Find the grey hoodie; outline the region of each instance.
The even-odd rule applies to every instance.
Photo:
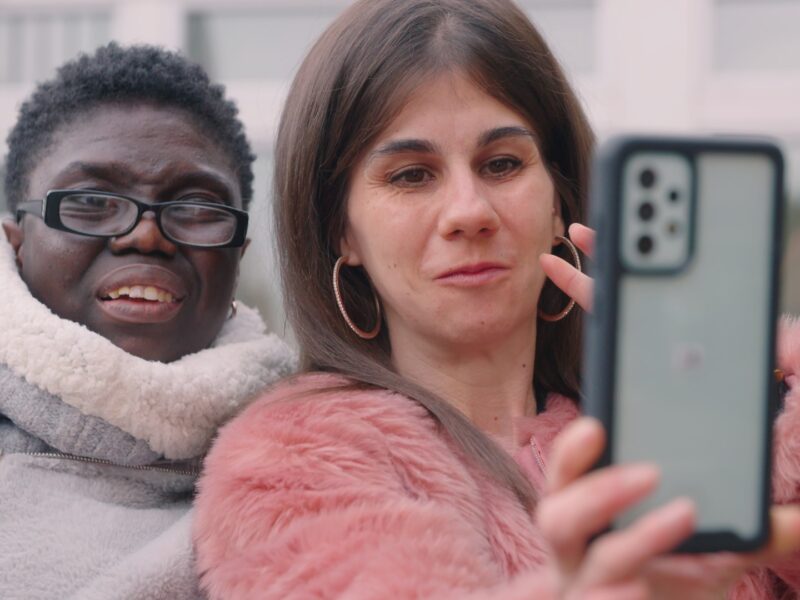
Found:
[[[178,599],[202,597],[196,583],[191,544],[191,503],[201,459],[218,427],[274,379],[291,371],[295,356],[277,337],[265,333],[263,323],[255,312],[242,306],[235,317],[227,322],[213,347],[169,364],[149,362],[127,354],[103,338],[74,323],[60,319],[32,297],[18,275],[9,246],[0,239],[0,381],[0,599]]]

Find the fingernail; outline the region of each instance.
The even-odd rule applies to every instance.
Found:
[[[575,426],[581,433],[581,435],[588,435],[590,431],[593,433],[602,428],[602,425],[598,419],[588,416],[581,416],[575,420]]]
[[[590,417],[582,416],[577,419],[572,426],[573,428],[572,434],[577,440],[579,442],[583,444],[589,443],[589,441],[599,435],[602,435],[603,429],[602,425],[597,419]]]
[[[659,508],[660,518],[665,521],[682,521],[688,517],[694,518],[695,510],[695,504],[693,500],[687,497],[680,497]]]
[[[656,484],[659,478],[659,470],[654,466],[650,464],[632,464],[624,466],[624,471],[622,484],[628,488],[638,488]]]

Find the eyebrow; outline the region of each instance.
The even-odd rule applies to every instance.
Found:
[[[367,164],[376,158],[409,152],[428,154],[434,154],[438,148],[428,140],[409,138],[389,141],[370,152],[367,158]],[[492,129],[481,134],[478,141],[478,147],[484,147],[498,140],[511,137],[528,137],[536,144],[537,138],[534,132],[526,127],[518,126],[506,126]]]
[[[428,154],[432,154],[436,152],[436,146],[427,140],[415,139],[401,139],[390,141],[380,146],[368,154],[367,163],[377,158],[387,156],[409,152]]]
[[[481,135],[478,142],[479,147],[483,147],[501,139],[512,137],[528,137],[536,144],[537,138],[534,132],[527,128],[520,126],[506,126],[489,130]]]
[[[58,179],[66,179],[77,176],[85,176],[111,184],[132,186],[140,179],[122,163],[95,163],[80,161],[76,161],[71,163],[59,173]],[[232,203],[235,194],[228,181],[212,171],[201,169],[197,169],[184,173],[165,182],[164,189],[168,193],[177,191],[182,188],[195,185],[206,187],[210,190],[223,196],[225,200]]]
[[[211,172],[203,170],[195,170],[183,174],[170,180],[168,184],[165,188],[166,191],[177,192],[183,188],[194,186],[204,187],[220,195],[225,202],[234,204],[235,192],[231,187],[227,180]]]
[[[121,183],[128,184],[134,180],[134,176],[123,165],[116,163],[93,163],[81,161],[76,161],[69,164],[58,174],[57,179],[66,179],[77,176],[86,176],[105,181],[109,183]]]

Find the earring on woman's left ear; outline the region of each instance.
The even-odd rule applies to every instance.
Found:
[[[229,312],[227,318],[229,320],[235,317],[237,313],[238,305],[237,301],[235,299],[231,301]]]
[[[576,303],[574,299],[570,299],[570,300],[566,307],[559,312],[554,314],[546,313],[540,309],[538,311],[538,316],[543,320],[549,322],[558,322],[567,316],[573,309]],[[580,272],[582,272],[582,266],[579,254],[576,247],[570,239],[565,236],[557,235],[556,239],[562,242],[569,250],[572,256],[575,268]]]

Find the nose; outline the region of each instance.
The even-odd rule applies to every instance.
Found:
[[[455,174],[446,185],[444,191],[445,197],[439,220],[439,234],[446,238],[451,239],[459,237],[473,238],[478,237],[489,237],[497,231],[500,220],[487,190],[481,183],[476,175],[471,172]]]
[[[142,215],[141,220],[132,231],[125,235],[113,238],[109,242],[109,246],[112,252],[121,253],[130,250],[138,251],[143,254],[149,254],[158,253],[171,256],[177,252],[177,246],[163,235],[159,228],[153,213],[147,212]]]

